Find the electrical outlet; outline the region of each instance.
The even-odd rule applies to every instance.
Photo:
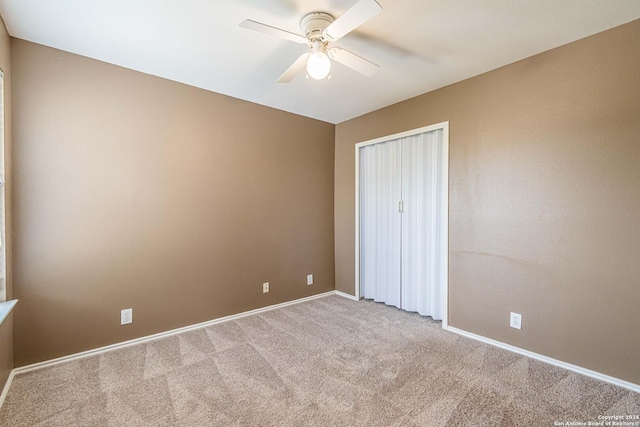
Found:
[[[522,325],[522,318],[521,314],[512,312],[510,314],[510,327],[521,330]]]
[[[264,284],[263,282],[263,293],[268,293],[269,291],[269,282],[265,282]]]
[[[312,285],[313,283],[313,274],[309,274],[308,276],[307,274],[307,285]]]
[[[131,324],[132,322],[132,308],[128,308],[130,309],[125,309],[121,310],[121,325]]]

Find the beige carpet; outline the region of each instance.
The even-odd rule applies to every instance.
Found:
[[[16,376],[0,413],[0,426],[254,426],[456,426],[460,425],[553,426],[555,422],[597,422],[599,415],[640,414],[639,394],[441,330],[440,322],[371,302],[355,302],[335,295],[105,353]]]

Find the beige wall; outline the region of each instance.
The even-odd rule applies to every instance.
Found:
[[[449,321],[452,326],[639,384],[640,380],[640,200],[640,20],[527,59],[477,77],[337,125],[335,170],[336,290],[354,294],[354,143],[447,120],[450,124],[450,244]],[[508,327],[509,311],[523,314],[523,328],[521,332]]]
[[[5,161],[5,227],[7,235],[6,240],[6,255],[7,259],[6,268],[6,300],[12,299],[11,260],[12,251],[11,230],[11,80],[10,57],[10,38],[3,22],[0,18],[0,67],[4,74],[4,141],[5,149],[4,153]],[[0,392],[4,386],[13,366],[13,335],[12,320],[13,312],[8,317],[0,326]]]
[[[21,300],[14,316],[16,366],[23,365],[327,291],[334,289],[333,186],[334,125],[216,94],[12,38],[11,55],[14,72],[14,185],[14,295]],[[133,325],[119,325],[120,309],[133,307]],[[271,293],[262,294],[262,282],[271,282]],[[316,284],[306,287],[306,275],[313,273]]]

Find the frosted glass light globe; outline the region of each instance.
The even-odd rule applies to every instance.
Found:
[[[310,76],[315,79],[318,80],[324,79],[329,74],[331,67],[331,63],[329,57],[325,53],[321,52],[315,52],[310,54],[307,63],[307,71]]]

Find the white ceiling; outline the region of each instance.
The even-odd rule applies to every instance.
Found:
[[[240,28],[239,23],[247,18],[300,34],[299,20],[310,11],[324,11],[338,17],[354,4],[355,0],[0,0],[0,13],[11,36],[268,106],[333,123],[337,123],[496,68],[567,43],[640,18],[640,0],[377,0],[383,9],[381,13],[335,44],[381,65],[374,77],[365,77],[339,64],[333,63],[332,80],[306,80],[303,72],[289,84],[277,84],[276,80],[298,56],[306,51],[306,46]]]

